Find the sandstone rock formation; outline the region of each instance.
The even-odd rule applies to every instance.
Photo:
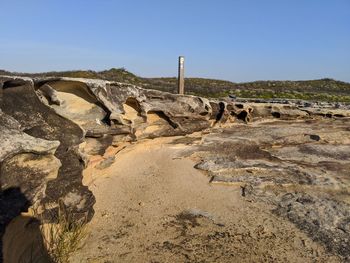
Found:
[[[236,126],[222,130],[212,131],[199,146],[194,146],[194,155],[201,159],[196,168],[207,171],[211,183],[237,186],[241,187],[244,198],[273,205],[273,213],[288,219],[318,242],[322,243],[329,251],[342,256],[346,259],[350,259],[350,223],[350,204],[349,200],[350,172],[350,118],[332,120],[324,118],[317,120],[310,120],[274,122],[273,121],[245,126]]]
[[[0,116],[1,129],[0,168],[1,196],[1,233],[3,233],[7,224],[16,216],[32,204],[45,220],[53,221],[58,211],[58,201],[62,200],[74,219],[90,220],[93,215],[94,198],[88,188],[82,184],[82,171],[89,160],[89,156],[102,155],[109,146],[137,139],[186,134],[210,127],[212,117],[212,107],[207,99],[190,96],[180,96],[153,90],[145,90],[135,86],[99,80],[56,78],[33,79],[13,76],[0,76],[1,93]],[[8,209],[10,203],[15,208],[12,214]],[[100,164],[101,169],[106,166],[107,161]],[[14,191],[13,198],[7,194]],[[24,195],[18,198],[17,194]]]
[[[302,130],[294,129],[292,125],[283,130],[278,125],[278,130],[244,125],[254,120],[277,118],[281,120],[305,119],[311,124],[314,119],[332,118],[344,125],[342,119],[350,116],[350,111],[344,109],[293,103],[284,104],[251,102],[247,103],[227,99],[221,100],[214,100],[192,96],[177,95],[160,91],[145,89],[129,84],[99,80],[71,78],[31,78],[11,76],[0,76],[0,234],[3,235],[6,226],[14,218],[33,205],[45,220],[52,222],[59,209],[58,203],[60,199],[74,219],[88,221],[94,216],[93,206],[96,201],[90,190],[82,182],[82,172],[89,161],[99,160],[96,164],[98,169],[105,169],[113,163],[115,157],[106,155],[111,147],[117,148],[127,142],[166,136],[184,135],[214,127],[226,127],[229,123],[236,122],[243,123],[232,130],[221,130],[222,139],[218,140],[208,135],[208,143],[204,143],[198,151],[206,153],[198,168],[209,171],[213,183],[218,182],[247,184],[247,194],[259,196],[261,189],[250,186],[276,184],[281,185],[296,184],[300,185],[325,184],[335,187],[346,187],[336,180],[328,181],[336,175],[336,171],[345,171],[348,164],[349,140],[348,134],[344,129],[337,130],[340,135],[335,137],[327,133],[316,133],[307,124]],[[276,204],[276,214],[287,218],[296,224],[307,226],[306,232],[316,233],[315,239],[326,243],[336,233],[331,230],[324,232],[315,228],[315,224],[323,229],[342,227],[344,233],[337,232],[337,241],[332,242],[330,250],[349,257],[345,249],[350,246],[344,238],[348,233],[346,205],[341,206],[344,213],[332,221],[310,222],[300,215],[298,208],[293,206],[296,200],[306,199],[315,204],[325,200],[318,196],[306,197],[295,194],[275,198],[263,197],[262,200]],[[345,145],[330,148],[321,142],[328,142]],[[337,203],[331,202],[323,204],[329,212]],[[320,125],[326,130],[328,124],[322,121]],[[308,166],[312,166],[312,171],[322,176],[315,177]],[[235,133],[236,139],[231,139],[231,133]],[[303,153],[313,153],[311,158]],[[314,217],[322,217],[320,211]],[[297,211],[295,216],[291,210]],[[342,157],[345,161],[339,162]]]

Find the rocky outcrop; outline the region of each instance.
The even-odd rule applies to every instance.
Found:
[[[53,109],[60,115],[71,120],[80,126],[84,131],[86,144],[85,151],[88,155],[102,154],[110,144],[115,146],[126,141],[167,136],[182,135],[206,129],[219,122],[224,124],[227,120],[240,119],[246,122],[250,122],[252,109],[243,105],[237,106],[227,102],[211,101],[201,97],[177,95],[153,90],[143,89],[134,85],[98,80],[68,78],[48,79],[33,80],[36,91],[42,101]]]
[[[106,150],[112,147],[118,147],[126,142],[164,136],[184,135],[214,127],[222,127],[232,122],[248,123],[254,120],[264,118],[278,118],[282,120],[322,118],[335,118],[350,117],[349,111],[322,107],[316,108],[311,105],[285,104],[251,102],[247,103],[228,100],[211,100],[194,96],[178,95],[149,89],[145,89],[129,84],[99,80],[72,78],[30,78],[11,76],[0,76],[0,221],[2,235],[7,224],[21,212],[34,205],[45,220],[53,221],[59,209],[58,202],[63,203],[74,219],[90,220],[94,214],[93,207],[95,200],[91,192],[82,182],[82,171],[93,156],[101,156],[101,162],[96,164],[98,169],[105,169],[113,163],[115,157],[105,155]],[[240,183],[249,181],[252,186],[273,181],[279,184],[308,183],[315,179],[303,170],[287,164],[282,163],[279,170],[270,169],[283,157],[289,158],[288,153],[299,150],[292,147],[284,151],[262,149],[259,145],[263,140],[289,144],[300,138],[303,142],[317,142],[326,138],[328,134],[315,134],[310,130],[301,134],[297,132],[291,136],[284,137],[269,130],[269,138],[252,134],[253,140],[248,143],[241,140],[253,131],[249,125],[239,139],[225,141],[225,146],[213,143],[207,150],[216,154],[208,154],[209,159],[201,162],[197,167],[211,172],[212,182]],[[281,202],[278,214],[285,216],[284,207]],[[329,151],[326,149],[315,148],[301,150],[308,151]],[[12,213],[8,208],[10,202],[14,203]],[[236,126],[239,132],[244,126]]]
[[[112,135],[127,134],[131,134],[139,138],[150,137],[154,136],[155,130],[159,136],[168,136],[178,134],[184,134],[196,130],[203,129],[210,117],[211,113],[211,108],[208,100],[196,97],[186,96],[180,96],[153,90],[145,90],[135,86],[119,83],[111,83],[107,81],[97,80],[75,79],[63,78],[59,80],[46,80],[44,84],[38,82],[38,90],[43,93],[45,98],[48,98],[47,103],[60,114],[65,116],[82,126],[86,133],[86,137],[98,137],[108,134]],[[151,125],[162,119],[165,127],[154,128],[152,133],[146,130]],[[52,87],[56,91],[50,93],[43,91],[43,87]],[[58,104],[51,102],[57,99],[63,103]],[[54,98],[50,97],[54,94]]]
[[[254,110],[254,116],[257,117],[269,118],[270,117],[278,118],[288,120],[306,118],[311,117],[313,118],[318,117],[335,118],[350,117],[350,104],[343,103],[319,102],[314,102],[299,100],[275,99],[235,99],[235,103],[245,104],[249,104]]]
[[[29,79],[8,78],[2,77],[0,82],[2,87],[1,91],[0,118],[1,139],[0,156],[0,183],[1,189],[0,200],[1,238],[7,224],[21,213],[26,211],[29,206],[35,206],[38,213],[42,213],[41,217],[51,221],[57,218],[58,200],[63,199],[68,208],[76,218],[92,218],[94,198],[86,186],[82,186],[82,172],[84,165],[78,152],[78,147],[83,139],[83,132],[80,127],[71,121],[56,114],[54,110],[42,103],[35,92],[33,82]]]
[[[247,125],[238,125],[223,129],[215,129],[203,139],[201,145],[193,145],[193,157],[201,160],[195,167],[207,172],[211,184],[222,184],[240,188],[242,197],[252,202],[265,202],[271,206],[273,213],[290,221],[314,240],[324,245],[333,254],[342,256],[346,263],[350,258],[350,204],[349,200],[350,192],[350,139],[349,118],[341,118],[335,119],[324,118],[319,119],[292,121],[282,121],[278,120]]]
[[[90,220],[93,215],[94,196],[82,182],[82,171],[92,155],[103,155],[108,146],[116,146],[127,141],[164,136],[180,135],[202,130],[211,126],[214,120],[218,121],[223,114],[213,113],[212,106],[220,102],[211,102],[207,99],[191,96],[183,96],[152,90],[147,90],[131,85],[98,80],[62,78],[52,78],[34,79],[12,76],[0,76],[0,130],[0,183],[1,191],[0,202],[1,236],[3,235],[7,224],[30,206],[34,206],[40,217],[51,222],[55,221],[59,209],[58,202],[62,201],[71,215],[72,219]],[[114,159],[107,159],[98,164],[101,170],[112,163]],[[229,112],[225,108],[225,114],[234,114],[234,108]]]
[[[59,145],[59,141],[52,141],[44,140],[39,138],[35,138],[23,132],[22,132],[20,124],[12,117],[3,113],[0,108],[0,124],[1,122],[0,131],[0,138],[2,146],[0,150],[0,162],[17,154],[22,153],[29,152],[39,154],[54,154],[54,153]]]
[[[56,158],[53,155],[60,144],[59,141],[50,141],[33,137],[21,131],[21,126],[15,119],[8,115],[7,115],[0,110],[0,133],[1,148],[0,151],[0,161],[4,164],[0,167],[3,172],[0,174],[6,175],[1,177],[1,190],[5,190],[11,187],[17,187],[16,183],[11,183],[19,180],[24,183],[35,179],[33,178],[25,178],[25,176],[30,174],[22,171],[22,176],[15,178],[16,174],[14,171],[10,172],[4,172],[4,170],[9,169],[16,163],[23,169],[35,168],[39,171],[46,171],[46,173],[51,178],[55,178],[58,170],[61,165],[60,161]],[[36,192],[34,187],[34,191],[31,189],[26,189],[29,200],[31,195]],[[33,159],[33,163],[27,163],[29,159]],[[40,159],[37,164],[34,159]],[[10,174],[9,179],[5,176]]]
[[[10,116],[19,123],[18,129],[28,137],[33,137],[32,144],[36,144],[36,140],[41,141],[46,140],[48,145],[52,145],[57,146],[51,151],[62,164],[58,172],[57,178],[49,181],[46,186],[45,193],[40,201],[43,210],[57,210],[57,203],[59,198],[68,199],[72,195],[78,195],[77,201],[72,206],[72,202],[68,201],[66,203],[76,214],[83,215],[91,218],[93,213],[92,206],[94,202],[93,196],[86,186],[82,186],[82,177],[81,173],[84,166],[78,153],[78,146],[83,140],[83,131],[78,125],[71,121],[56,114],[54,110],[42,103],[35,92],[33,82],[26,79],[13,79],[4,77],[2,80],[2,100],[1,108],[4,113]],[[42,157],[34,151],[23,148],[22,152],[26,155],[16,157],[16,160],[2,164],[1,182],[3,186],[3,179],[7,177],[12,178],[23,176],[24,171],[20,164],[24,165],[23,160],[30,162],[38,169],[42,166],[42,168],[48,170],[46,173],[51,173],[50,168],[46,168],[53,166],[38,165]],[[33,174],[27,171],[27,183],[31,184],[30,176]],[[32,203],[38,201],[29,199]],[[39,142],[36,147],[40,146]]]
[[[81,215],[92,215],[93,196],[81,183],[81,171],[91,155],[102,155],[109,146],[116,146],[127,141],[164,136],[182,135],[191,133],[238,120],[247,123],[256,118],[275,118],[286,119],[309,118],[313,116],[337,117],[347,116],[348,112],[342,113],[340,108],[327,115],[324,111],[311,110],[310,105],[263,103],[253,102],[248,103],[226,100],[213,100],[192,96],[177,95],[159,91],[141,88],[133,85],[102,80],[71,78],[30,78],[10,76],[1,76],[0,80],[1,90],[1,106],[2,112],[0,116],[3,127],[0,155],[2,166],[1,181],[4,189],[7,174],[22,174],[21,169],[29,169],[29,163],[43,172],[41,177],[54,178],[55,169],[61,164],[57,177],[49,182],[45,188],[46,193],[35,199],[36,193],[29,197],[30,201],[35,202],[40,199],[41,205],[56,209],[58,199],[63,198],[74,211]],[[11,175],[12,181],[17,182],[16,176]],[[69,196],[79,196],[72,201]],[[24,182],[30,179],[21,177]],[[10,186],[17,186],[14,182]],[[27,172],[28,176],[33,172]]]
[[[61,163],[54,155],[55,151],[59,146],[59,141],[51,141],[33,137],[23,132],[19,123],[13,118],[0,110],[0,140],[1,144],[0,151],[0,241],[0,247],[2,247],[2,239],[6,226],[17,216],[28,208],[28,205],[37,203],[44,198],[47,184],[50,180],[54,180],[57,176]],[[0,262],[3,256],[0,252]],[[5,247],[2,251],[8,251]]]

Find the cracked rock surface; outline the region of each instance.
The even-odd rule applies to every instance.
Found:
[[[201,159],[196,168],[207,171],[211,184],[220,184],[240,187],[244,198],[273,205],[272,212],[277,215],[290,221],[316,241],[321,243],[332,253],[342,256],[345,261],[350,259],[350,212],[350,119],[329,120],[324,119],[319,120],[292,122],[294,121],[279,121],[256,123],[249,126],[241,125],[217,131],[205,137],[201,145],[197,146],[195,156]]]

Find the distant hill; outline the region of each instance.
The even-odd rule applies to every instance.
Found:
[[[202,78],[186,78],[185,83],[186,93],[208,97],[227,97],[229,94],[247,98],[284,98],[329,101],[333,101],[350,102],[350,83],[335,80],[327,78],[317,80],[297,81],[259,81],[240,83],[236,83],[228,81]],[[123,68],[111,68],[113,69],[96,72],[89,70],[50,72],[30,74],[28,73],[14,73],[0,70],[0,74],[15,74],[27,76],[48,76],[69,77],[103,79],[112,81],[123,82],[141,86],[141,87],[154,89],[171,92],[176,92],[177,80],[175,77],[171,78],[145,78],[137,76]]]
[[[113,69],[97,72],[98,71],[85,70],[67,71],[63,71],[55,72],[57,71],[38,73],[27,73],[11,72],[0,70],[0,74],[5,75],[7,74],[12,75],[17,75],[35,77],[45,77],[52,76],[61,77],[84,78],[98,79],[102,79],[120,82],[132,83],[136,85],[140,83],[141,78],[133,74],[122,68],[117,69],[115,68],[111,68]]]

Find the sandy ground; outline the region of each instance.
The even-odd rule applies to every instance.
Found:
[[[241,196],[240,187],[210,184],[207,175],[194,168],[195,162],[183,156],[187,146],[180,144],[168,144],[173,138],[160,138],[131,145],[119,152],[113,165],[103,170],[90,168],[85,171],[86,181],[96,198],[95,215],[87,227],[89,233],[82,249],[72,256],[71,262],[338,262],[338,258],[327,255],[321,246],[314,242],[292,224],[272,214],[269,207],[265,203],[253,202]]]

